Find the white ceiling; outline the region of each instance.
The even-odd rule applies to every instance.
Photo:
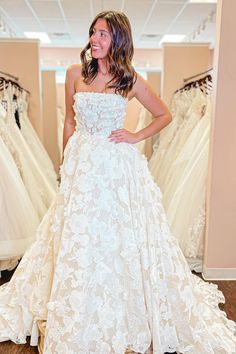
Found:
[[[204,2],[202,3],[191,3],[191,0],[0,0],[0,18],[5,24],[8,32],[4,34],[0,29],[0,38],[9,36],[16,37],[25,37],[24,32],[47,32],[52,42],[52,43],[46,46],[55,47],[81,47],[86,44],[88,36],[88,29],[92,20],[98,12],[109,9],[123,11],[129,18],[132,26],[135,48],[158,48],[160,41],[165,34],[182,34],[186,35],[185,41],[190,42],[210,42],[214,47],[215,27],[215,20],[216,4]]]

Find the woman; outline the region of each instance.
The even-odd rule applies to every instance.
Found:
[[[133,144],[156,133],[169,123],[171,119],[169,112],[165,105],[152,91],[143,79],[136,74],[131,64],[133,47],[129,21],[123,13],[108,11],[99,14],[92,23],[89,33],[89,43],[81,53],[82,67],[75,65],[68,69],[66,80],[66,118],[64,130],[64,160],[61,170],[61,185],[57,198],[39,227],[37,240],[23,258],[10,283],[0,290],[0,340],[10,339],[18,343],[24,343],[26,335],[31,333],[34,342],[36,319],[47,320],[44,354],[123,354],[127,350],[139,353],[161,354],[169,352],[196,354],[231,354],[236,352],[235,325],[218,308],[218,302],[223,301],[223,295],[212,285],[207,284],[192,275],[175,239],[170,233],[161,202],[161,194],[148,171],[147,162],[139,153]],[[134,134],[123,129],[126,104],[131,97],[136,97],[155,117],[152,123],[140,132]]]

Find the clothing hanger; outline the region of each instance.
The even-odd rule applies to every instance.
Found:
[[[187,83],[182,87],[174,92],[177,93],[178,91],[189,90],[192,88],[197,87],[198,84],[200,88],[200,90],[203,83],[205,83],[208,79],[208,82],[212,82],[212,76],[209,74],[197,80],[192,81]],[[201,74],[196,75],[198,76]],[[196,77],[195,75],[194,77]],[[193,78],[192,76],[191,78]],[[186,80],[185,78],[184,80]]]
[[[23,91],[24,91],[28,93],[30,96],[30,91],[24,88],[17,82],[11,79],[6,79],[5,77],[1,76],[0,79],[0,90],[2,90],[2,86],[4,82],[5,83],[7,87],[10,84],[19,89],[21,93]]]

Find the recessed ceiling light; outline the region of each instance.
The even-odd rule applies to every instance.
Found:
[[[165,43],[168,42],[172,42],[176,43],[181,42],[185,39],[186,35],[177,35],[167,34],[163,36],[159,44],[161,44],[165,42]]]
[[[217,3],[217,0],[189,0],[189,3]]]
[[[46,32],[24,32],[25,36],[28,38],[35,39],[39,39],[43,44],[47,44],[51,43],[51,41],[49,37]]]

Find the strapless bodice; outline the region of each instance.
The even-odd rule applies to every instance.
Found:
[[[75,113],[76,125],[76,131],[82,134],[99,135],[108,136],[112,130],[121,129],[124,124],[125,115],[125,111],[128,99],[123,97],[123,96],[112,93],[81,92],[77,92],[74,96],[74,103],[73,108]]]

